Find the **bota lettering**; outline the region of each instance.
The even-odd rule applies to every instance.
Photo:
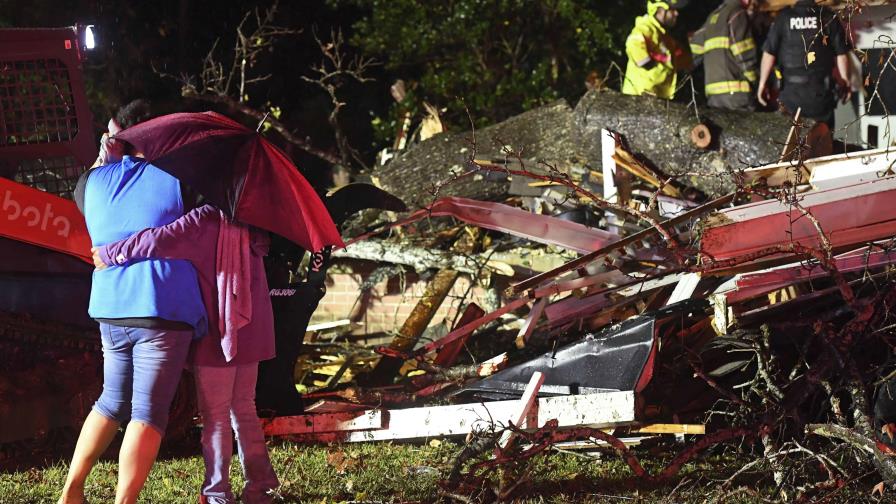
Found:
[[[2,211],[6,212],[7,219],[11,221],[17,220],[20,218],[25,219],[25,224],[29,227],[39,227],[42,231],[46,231],[51,222],[56,229],[56,235],[64,237],[68,237],[71,229],[71,223],[66,217],[60,216],[55,216],[50,203],[45,204],[43,212],[35,206],[27,206],[23,208],[19,202],[13,199],[12,191],[6,189],[2,204]]]

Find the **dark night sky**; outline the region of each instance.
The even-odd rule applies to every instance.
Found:
[[[203,58],[217,39],[221,38],[221,47],[229,49],[235,28],[244,14],[256,5],[266,9],[270,1],[245,1],[173,0],[134,1],[83,0],[62,1],[36,0],[26,2],[18,0],[0,0],[0,24],[15,27],[47,27],[72,25],[76,23],[96,25],[98,46],[84,66],[96,129],[103,128],[110,113],[132,98],[149,97],[161,112],[209,107],[181,100],[179,82],[161,78],[152,69],[175,75],[198,73]],[[250,90],[250,103],[261,108],[268,101],[282,108],[287,124],[325,149],[333,143],[329,131],[325,126],[329,103],[325,95],[299,78],[321,56],[312,32],[326,36],[335,25],[349,30],[356,14],[346,8],[336,11],[327,7],[323,1],[283,1],[278,9],[277,24],[303,30],[301,34],[281,39],[270,56],[262,60],[259,70],[274,75],[269,81]],[[346,116],[369,116],[369,111],[388,106],[388,88],[375,84],[363,89],[347,89],[353,98],[345,112]],[[355,128],[354,137],[370,142],[366,128]],[[346,121],[346,125],[366,125],[366,121]],[[314,157],[301,162],[316,164]]]

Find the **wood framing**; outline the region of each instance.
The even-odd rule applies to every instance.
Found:
[[[743,173],[745,178],[745,182],[750,183],[764,179],[769,186],[776,187],[785,183],[796,184],[806,184],[813,178],[815,171],[820,170],[826,174],[819,176],[818,189],[832,187],[838,185],[844,185],[850,182],[827,183],[827,179],[841,177],[853,177],[854,182],[877,178],[891,168],[896,157],[896,148],[888,147],[879,149],[845,153],[805,160],[801,162],[787,161],[746,169]],[[864,168],[872,168],[871,172],[866,172]],[[874,175],[870,173],[880,173],[881,175]]]
[[[262,423],[267,436],[293,435],[297,440],[311,442],[363,442],[393,440],[416,440],[437,437],[465,436],[473,431],[502,429],[520,410],[520,400],[510,400],[453,405],[370,411],[344,414],[335,420],[332,415],[308,415],[276,418]],[[635,423],[635,394],[631,391],[539,398],[525,429],[541,428],[549,420],[556,419],[560,428],[585,426],[598,427],[619,427]],[[377,419],[383,419],[383,424],[377,427]],[[348,415],[355,415],[349,420]]]
[[[384,427],[384,416],[382,410],[368,410],[359,412],[328,413],[286,417],[278,417],[271,420],[263,419],[262,424],[266,436],[276,436],[288,434],[312,434],[339,431],[350,431],[379,429]]]
[[[651,434],[677,434],[700,435],[705,435],[705,425],[701,424],[647,424],[636,427],[632,427],[629,431],[630,433]]]
[[[538,393],[545,379],[544,373],[536,371],[533,374],[519,402],[519,410],[512,415],[511,422],[518,427],[525,427],[528,423],[530,412],[538,414],[532,410],[537,400]],[[512,442],[514,437],[512,432],[508,430],[503,433],[498,445],[503,449],[509,447]],[[537,418],[534,414],[532,418]]]

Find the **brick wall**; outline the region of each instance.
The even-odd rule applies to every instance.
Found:
[[[362,296],[360,286],[373,267],[354,264],[350,270],[343,268],[338,272],[329,273],[327,277],[327,293],[312,317],[311,324],[334,321],[349,318],[361,324],[353,330],[353,334],[368,334],[397,331],[422,297],[428,282],[413,273],[405,273],[403,285],[401,278],[395,277],[377,283],[367,296]],[[454,285],[451,292],[437,312],[430,325],[442,324],[445,318],[450,326],[459,307],[471,301],[485,307],[486,290],[476,285],[464,301],[462,300],[470,285],[470,279],[462,275]]]

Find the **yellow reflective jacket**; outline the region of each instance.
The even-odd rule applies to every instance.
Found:
[[[654,16],[648,14],[637,18],[633,29],[626,41],[626,52],[628,60],[622,92],[631,95],[652,95],[660,98],[671,99],[675,92],[677,80],[676,69],[681,67],[685,56],[684,52]]]

